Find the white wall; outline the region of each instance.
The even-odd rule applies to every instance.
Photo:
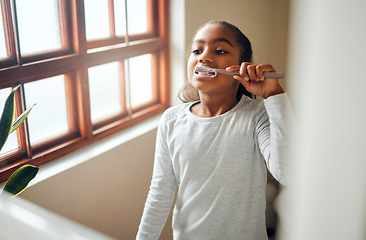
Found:
[[[293,0],[291,11],[291,28],[289,65],[294,105],[297,112],[299,124],[299,134],[294,136],[296,149],[293,172],[293,185],[285,191],[281,209],[281,213],[283,224],[283,239],[294,240],[319,240],[328,239],[337,240],[350,239],[354,240],[366,239],[365,228],[366,220],[366,153],[365,142],[366,130],[365,124],[366,120],[366,76],[364,72],[366,65],[366,13],[366,1],[361,0],[336,1],[332,0]]]
[[[130,139],[121,141],[101,152],[55,175],[44,177],[40,174],[40,181],[26,190],[21,196],[26,199],[37,204],[101,232],[118,239],[134,239],[138,226],[151,179],[153,160],[156,125]],[[177,104],[176,96],[179,88],[183,85],[186,78],[186,54],[190,49],[191,40],[199,26],[210,20],[221,19],[228,20],[240,27],[253,43],[255,58],[256,62],[267,63],[272,63],[278,71],[286,72],[287,18],[288,14],[288,0],[252,0],[171,0],[171,54],[172,104]],[[112,137],[93,147],[80,150],[87,153],[102,149],[104,145],[110,146],[109,141],[116,137]],[[171,239],[170,219],[160,239]],[[56,163],[52,163],[43,169],[45,173],[48,168],[54,169],[59,167]],[[68,160],[60,159],[60,166],[64,166],[63,162]],[[77,153],[66,158],[78,157]]]
[[[38,205],[117,239],[134,239],[139,223],[151,178],[156,132],[156,126],[141,134],[137,134],[127,139],[122,135],[106,140],[107,145],[112,145],[117,141],[121,141],[117,145],[100,153],[98,149],[107,149],[107,147],[97,145],[92,148],[81,149],[81,153],[76,153],[77,157],[68,156],[49,166],[41,168],[39,175],[42,179],[42,171],[46,171],[54,165],[59,165],[61,169],[68,161],[78,161],[86,155],[91,155],[86,161],[46,179],[30,187],[20,196]],[[92,151],[97,151],[94,157]]]

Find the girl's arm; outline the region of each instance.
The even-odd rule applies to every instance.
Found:
[[[158,239],[164,226],[173,202],[176,185],[172,164],[169,155],[168,149],[165,143],[165,139],[163,133],[162,126],[159,126],[157,135],[155,157],[153,175],[150,188],[148,195],[137,235],[136,240]]]
[[[294,120],[287,94],[284,94],[284,91],[280,85],[278,79],[272,78],[264,78],[263,71],[274,72],[275,70],[271,64],[255,64],[247,62],[243,62],[240,66],[232,66],[225,69],[228,71],[239,71],[240,75],[232,76],[237,80],[250,92],[255,95],[264,98],[265,109],[259,116],[261,117],[257,121],[257,129],[258,143],[262,153],[266,161],[268,169],[277,180],[282,183],[286,183],[285,176],[287,175],[285,172],[288,165],[286,162],[290,139],[290,135],[294,124]]]
[[[264,100],[265,109],[261,112],[257,121],[257,128],[256,128],[259,147],[263,156],[264,156],[268,169],[279,182],[288,186],[288,175],[287,170],[289,163],[289,152],[290,138],[295,126],[294,125],[295,123],[289,100],[286,93],[282,94],[270,97]]]

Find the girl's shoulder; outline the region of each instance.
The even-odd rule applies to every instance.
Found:
[[[263,99],[252,99],[248,97],[243,95],[243,101],[241,101],[241,104],[239,108],[242,111],[256,111],[264,109],[264,103]]]
[[[260,99],[251,99],[247,97],[246,102],[241,105],[240,109],[244,112],[249,113],[247,112],[251,112],[259,117],[267,116],[269,111],[288,111],[291,109],[290,104],[288,97],[286,93],[282,93],[282,94],[275,95],[270,97],[266,99],[258,98]]]
[[[192,103],[193,102],[189,102],[187,103],[183,103],[170,107],[167,109],[165,111],[162,116],[162,120],[164,121],[168,121],[176,119],[180,117],[185,114],[186,114],[186,109],[190,107]]]

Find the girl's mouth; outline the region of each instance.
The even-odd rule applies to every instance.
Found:
[[[205,77],[213,78],[217,76],[217,72],[213,71],[210,71],[205,69],[201,67],[196,67],[195,72],[194,70],[194,74],[198,76]]]

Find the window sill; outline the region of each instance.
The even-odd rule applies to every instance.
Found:
[[[37,175],[30,183],[28,187],[35,185],[65,171],[83,163],[117,147],[133,139],[157,128],[159,121],[161,115],[158,115],[137,125],[127,129],[110,137],[92,144],[77,151],[71,154],[65,156],[48,164],[41,166],[39,171]]]

